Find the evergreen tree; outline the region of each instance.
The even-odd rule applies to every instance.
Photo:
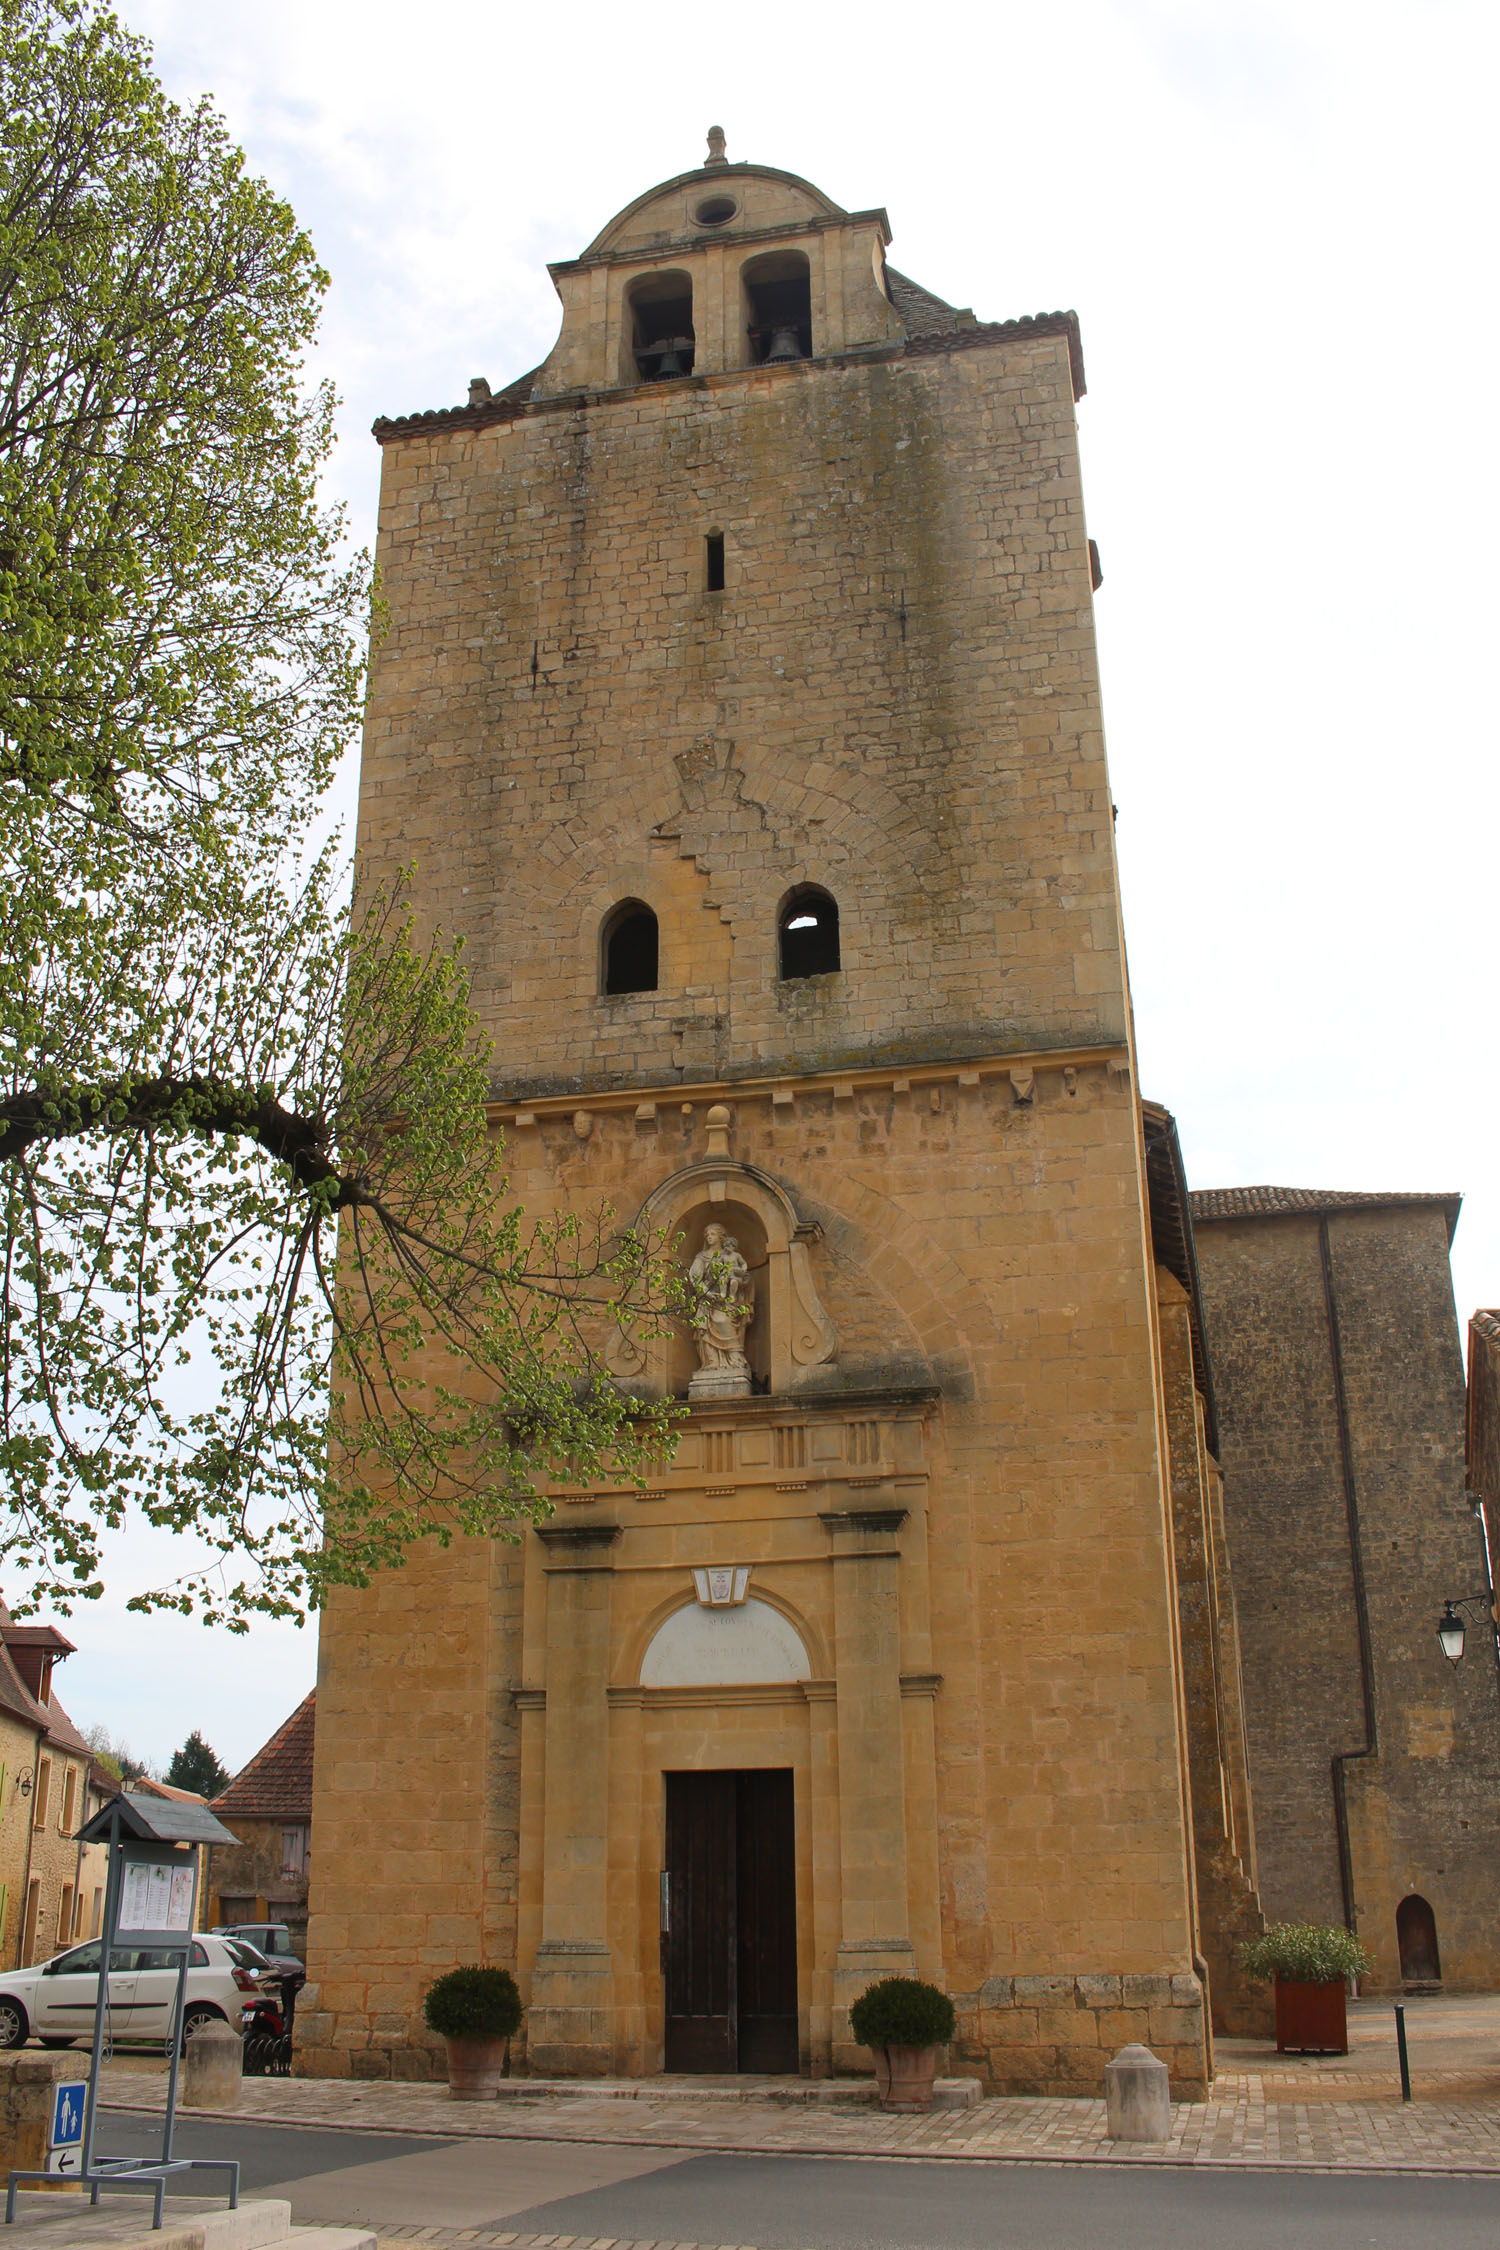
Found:
[[[222,1766],[199,1730],[194,1729],[182,1746],[173,1753],[164,1778],[169,1785],[193,1791],[211,1800],[228,1786],[231,1776]]]

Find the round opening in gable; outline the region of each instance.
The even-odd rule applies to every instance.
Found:
[[[705,201],[696,208],[693,214],[695,222],[700,225],[714,227],[725,224],[737,214],[738,206],[735,200],[726,196],[716,196]]]

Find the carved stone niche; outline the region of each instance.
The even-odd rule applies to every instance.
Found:
[[[648,1196],[633,1224],[640,1233],[679,1241],[678,1260],[685,1273],[702,1246],[706,1227],[716,1223],[734,1236],[750,1270],[756,1308],[743,1345],[758,1390],[779,1394],[794,1392],[835,1359],[838,1337],[816,1291],[807,1244],[816,1231],[802,1223],[786,1191],[753,1167],[727,1159],[710,1159],[672,1174]],[[640,1397],[686,1396],[699,1359],[695,1339],[685,1323],[671,1337],[639,1338],[629,1330],[613,1337],[607,1354],[611,1373],[621,1385]]]

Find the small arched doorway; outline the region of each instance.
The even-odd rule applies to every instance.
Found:
[[[1404,1985],[1441,1983],[1441,1969],[1434,1912],[1428,1901],[1418,1894],[1411,1894],[1401,1901],[1395,1913],[1401,1974]]]

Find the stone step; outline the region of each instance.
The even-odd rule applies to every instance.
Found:
[[[680,2102],[740,2104],[759,2100],[788,2105],[872,2107],[876,2100],[874,2077],[814,2080],[789,2077],[715,2078],[707,2075],[626,2079],[566,2079],[517,2078],[501,2080],[495,2094],[500,2101],[524,2101],[548,2098],[606,2101]],[[935,2081],[933,2109],[950,2110],[977,2106],[983,2094],[978,2079],[946,2078]]]
[[[378,2250],[378,2238],[374,2232],[356,2228],[309,2226],[297,2226],[274,2250]]]
[[[233,2210],[168,2195],[161,2232],[150,2229],[151,2202],[145,2195],[104,2194],[98,2207],[91,2207],[83,2196],[35,2195],[19,2197],[16,2225],[5,2233],[5,2250],[377,2250],[377,2235],[363,2228],[294,2226],[288,2200],[256,2197]]]

